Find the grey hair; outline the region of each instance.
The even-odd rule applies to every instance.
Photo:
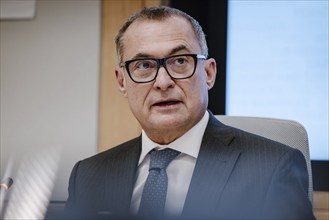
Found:
[[[208,56],[208,48],[204,33],[198,21],[197,21],[192,17],[184,12],[177,9],[166,6],[157,6],[153,7],[146,7],[136,12],[129,17],[122,26],[119,30],[115,37],[116,48],[117,56],[119,64],[122,64],[124,46],[123,43],[123,36],[129,26],[137,20],[163,20],[172,16],[176,16],[184,18],[191,24],[200,46],[202,54]]]

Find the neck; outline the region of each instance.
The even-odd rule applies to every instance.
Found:
[[[174,141],[186,133],[189,130],[180,130],[174,129],[168,128],[170,129],[165,129],[153,130],[155,129],[150,130],[144,129],[145,132],[148,137],[153,141],[161,145],[167,145]]]

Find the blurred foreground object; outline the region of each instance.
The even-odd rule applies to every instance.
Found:
[[[48,152],[38,152],[30,156],[26,156],[21,160],[20,167],[15,178],[15,184],[7,198],[6,205],[1,216],[5,219],[44,219],[45,213],[47,208],[54,184],[59,161],[59,156],[55,151]],[[6,186],[9,187],[10,179]]]
[[[7,192],[12,185],[14,181],[13,180],[12,178],[8,177],[6,178],[2,181],[1,180],[0,187],[0,188],[5,190]]]

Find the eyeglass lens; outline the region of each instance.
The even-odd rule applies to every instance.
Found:
[[[130,62],[128,66],[128,70],[130,74],[134,81],[141,82],[145,82],[154,80],[161,65],[160,61],[164,61],[163,65],[172,78],[179,79],[190,77],[192,75],[193,75],[196,63],[194,57],[190,55],[183,55],[181,56],[177,56],[166,58],[162,60],[156,59],[143,59],[137,60]]]

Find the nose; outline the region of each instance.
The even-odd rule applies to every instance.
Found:
[[[174,80],[173,80],[167,72],[166,69],[162,66],[161,66],[158,71],[158,74],[153,85],[155,89],[163,90],[164,91],[170,88],[173,88],[175,84]]]

